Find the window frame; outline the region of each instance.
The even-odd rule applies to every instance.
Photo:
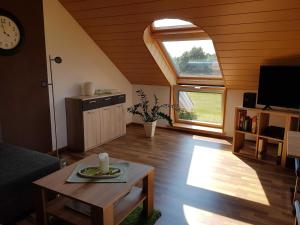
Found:
[[[167,50],[163,44],[164,41],[183,41],[200,40],[198,41],[205,40],[209,40],[213,41],[207,34],[207,33],[197,27],[185,28],[168,29],[162,30],[153,30],[153,23],[151,26],[152,38],[157,42],[160,49],[175,75],[176,75],[177,83],[188,83],[188,80],[194,80],[198,81],[205,80],[212,80],[211,85],[215,85],[214,81],[223,81],[223,72],[220,64],[218,55],[216,50],[216,55],[219,65],[221,74],[220,76],[208,75],[192,76],[194,75],[186,76],[180,76],[176,69],[174,63],[173,65],[172,59]]]
[[[189,120],[179,119],[178,111],[177,113],[175,110],[175,122],[178,123],[195,125],[199,125],[201,126],[217,128],[224,129],[225,116],[226,102],[227,91],[226,87],[220,86],[211,86],[191,85],[175,85],[173,88],[173,98],[175,105],[179,105],[179,93],[180,91],[193,92],[203,92],[218,93],[222,94],[221,112],[222,116],[222,122],[221,124],[209,123],[202,122],[194,120]]]

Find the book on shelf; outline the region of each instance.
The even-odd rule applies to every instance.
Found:
[[[263,139],[259,139],[258,144],[258,158],[261,159],[262,159],[263,152],[264,148],[264,140]]]
[[[245,118],[247,116],[247,112],[245,111],[239,111],[238,120],[238,129],[241,130],[242,130],[244,125],[243,126]]]
[[[245,111],[239,111],[238,120],[237,119],[238,129],[239,130],[254,133],[254,135],[257,131],[257,116],[252,117],[252,118],[249,116],[247,116],[247,112]]]
[[[282,152],[283,143],[281,142],[278,143],[277,155],[277,159],[276,162],[277,160],[277,164],[278,166],[281,162],[281,158]]]
[[[254,116],[252,119],[252,123],[250,124],[252,124],[251,128],[251,132],[255,134],[256,132],[257,134],[257,116]]]

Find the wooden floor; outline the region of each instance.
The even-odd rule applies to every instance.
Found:
[[[157,225],[196,225],[203,224],[207,225],[240,224],[293,225],[293,217],[291,212],[290,195],[290,188],[294,185],[295,179],[292,172],[279,167],[238,157],[231,153],[231,143],[225,140],[194,135],[182,132],[163,129],[157,129],[156,135],[153,139],[145,138],[142,127],[137,125],[129,125],[127,135],[86,153],[86,155],[70,154],[63,154],[71,162],[87,155],[106,151],[113,157],[149,164],[156,168],[155,192],[155,207],[161,210],[162,216]]]

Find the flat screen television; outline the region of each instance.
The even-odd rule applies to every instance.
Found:
[[[265,108],[272,106],[283,107],[287,108],[300,109],[300,66],[271,66],[260,66],[260,74],[258,94],[258,98],[257,103],[266,106]]]

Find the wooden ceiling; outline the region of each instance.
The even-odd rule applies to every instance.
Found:
[[[63,5],[114,63],[132,84],[170,85],[148,50],[143,40],[144,29],[155,20],[166,18],[177,18],[189,21],[197,25],[208,33],[213,40],[223,72],[226,86],[231,89],[256,89],[258,84],[259,68],[261,64],[299,64],[300,46],[300,0],[170,0],[59,0]]]

